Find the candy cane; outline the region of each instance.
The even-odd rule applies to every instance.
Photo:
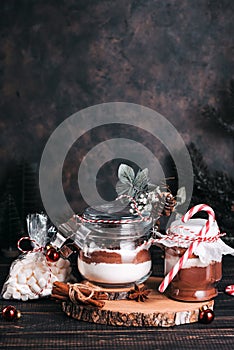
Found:
[[[234,285],[229,285],[225,288],[225,292],[230,295],[233,296],[234,296]]]
[[[199,235],[201,238],[205,238],[206,233],[208,232],[210,227],[215,220],[215,214],[212,208],[207,205],[203,204],[199,204],[201,205],[197,205],[192,208],[183,216],[181,220],[185,223],[186,222],[196,213],[200,211],[206,211],[208,214],[208,219],[205,225],[199,233]]]
[[[205,236],[209,230],[212,224],[215,220],[215,214],[212,208],[207,205],[203,204],[200,204],[195,206],[188,211],[182,218],[182,222],[186,222],[196,213],[200,211],[206,211],[208,214],[208,219],[205,224],[202,228],[197,236],[198,239],[193,241],[189,247],[184,254],[174,266],[165,277],[158,289],[162,294],[184,264],[192,254],[197,247],[204,238],[205,240]]]

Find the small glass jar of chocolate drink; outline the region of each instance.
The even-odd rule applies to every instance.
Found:
[[[193,254],[184,264],[172,281],[169,286],[169,295],[174,299],[184,301],[202,301],[209,300],[217,296],[218,292],[216,287],[222,276],[222,262],[213,261],[209,264],[205,264],[200,261],[199,257]],[[186,249],[178,247],[172,247],[170,248],[165,248],[165,272],[167,273],[171,268],[181,257],[185,253]]]
[[[201,242],[198,246],[195,251],[183,264],[181,268],[170,283],[167,292],[170,297],[177,300],[184,301],[198,302],[212,299],[218,295],[217,286],[222,277],[222,257],[224,246],[229,247],[224,244],[220,238],[216,242]],[[171,270],[183,255],[191,243],[191,240],[195,239],[206,222],[206,219],[191,219],[185,223],[180,220],[173,221],[168,233],[168,239],[164,241],[165,261],[164,259],[165,269],[165,276]],[[214,222],[210,229],[209,236],[216,235],[220,232],[216,222]]]
[[[150,253],[151,219],[147,216],[145,221],[137,215],[130,214],[129,209],[117,211],[117,208],[112,205],[107,204],[94,208],[88,207],[83,214],[84,221],[78,230],[76,235],[79,242],[78,244],[81,248],[78,255],[78,270],[84,278],[93,283],[106,287],[123,287],[143,282],[150,276],[152,263]],[[81,235],[83,240],[82,245],[79,235],[79,230],[83,231]]]

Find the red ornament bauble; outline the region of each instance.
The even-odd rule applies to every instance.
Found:
[[[229,295],[234,296],[234,285],[229,285],[225,288],[225,292]]]
[[[52,247],[48,249],[46,253],[46,257],[47,261],[51,262],[55,262],[59,260],[60,256],[60,253],[54,248]]]
[[[198,319],[200,323],[207,324],[211,323],[213,321],[215,314],[214,316],[214,311],[208,308],[200,310],[199,314],[199,318]]]
[[[13,306],[10,305],[5,307],[2,310],[2,316],[5,320],[10,321],[12,321],[20,318],[21,316],[21,314],[19,310],[18,310]]]

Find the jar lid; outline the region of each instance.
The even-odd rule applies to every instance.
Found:
[[[190,237],[190,240],[194,240],[205,225],[207,221],[206,219],[197,218],[195,219],[191,219],[189,220],[185,223],[180,220],[178,220],[174,221],[168,229],[166,234],[172,235],[171,237],[173,240],[173,235],[177,235],[180,239],[181,242],[186,241],[187,237]],[[206,237],[212,237],[216,236],[219,232],[219,228],[216,221],[215,221],[211,224],[210,228],[206,234]]]
[[[175,247],[188,248],[191,244],[198,236],[200,231],[205,224],[207,220],[198,218],[194,219],[190,219],[185,223],[181,220],[177,220],[173,222],[167,231],[167,235],[157,234],[160,238],[155,241],[167,247]],[[225,244],[219,237],[220,233],[219,228],[216,221],[211,224],[210,228],[206,234],[207,239],[199,243],[194,250],[193,253],[200,258],[201,262],[208,265],[213,261],[222,261],[222,255],[230,254],[234,255],[234,249]],[[208,238],[213,238],[216,236],[217,239],[213,240]]]
[[[105,228],[116,228],[121,229],[121,234],[129,234],[129,231],[136,233],[136,229],[140,231],[149,229],[152,224],[152,220],[148,214],[145,214],[141,216],[137,214],[135,215],[130,213],[129,209],[131,209],[129,205],[123,208],[123,204],[113,203],[112,202],[106,204],[94,207],[90,207],[86,208],[82,216],[87,221],[84,225],[90,225],[97,230]],[[90,223],[88,222],[90,219]]]
[[[137,215],[131,214],[129,210],[130,208],[129,206],[123,209],[122,207],[115,205],[111,204],[103,204],[105,205],[96,206],[95,208],[91,207],[86,208],[82,216],[86,219],[89,220],[105,220],[114,221],[133,220],[140,219],[139,215]]]

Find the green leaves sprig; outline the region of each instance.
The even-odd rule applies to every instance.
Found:
[[[146,168],[142,170],[139,170],[136,175],[134,171],[135,170],[126,164],[121,164],[119,167],[118,172],[118,176],[119,180],[116,187],[116,190],[119,196],[120,195],[126,194],[134,198],[136,198],[142,193],[147,191],[148,192],[155,190],[157,186],[153,184],[150,183],[150,180],[148,174],[148,169]]]
[[[133,198],[137,205],[138,210],[142,213],[147,213],[153,217],[156,221],[162,214],[168,216],[177,206],[183,204],[186,199],[186,191],[184,187],[181,187],[178,191],[176,197],[177,201],[171,194],[170,191],[166,185],[161,185],[161,186],[153,184],[150,181],[147,168],[140,170],[135,174],[134,169],[126,164],[120,164],[118,171],[118,181],[116,186],[116,190],[119,196],[123,195],[127,195]],[[130,199],[130,212],[136,215],[135,209],[135,205]]]

